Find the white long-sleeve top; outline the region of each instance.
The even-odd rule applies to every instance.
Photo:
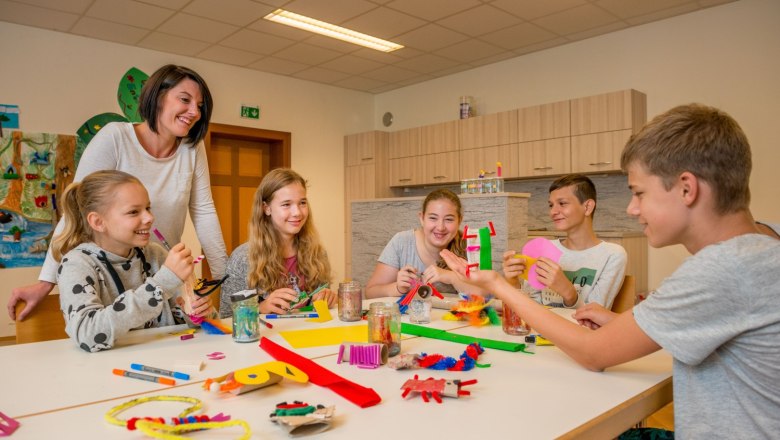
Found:
[[[112,122],[103,127],[95,136],[84,151],[73,180],[78,182],[93,172],[101,170],[120,170],[136,176],[148,191],[155,220],[153,225],[162,233],[171,246],[181,241],[187,212],[189,212],[199,240],[207,257],[213,277],[220,278],[224,275],[227,258],[227,253],[211,192],[209,172],[205,147],[202,141],[193,147],[190,143],[182,142],[173,155],[166,158],[154,158],[142,147],[131,123]],[[49,250],[38,280],[56,283],[58,265]],[[63,229],[62,219],[55,229],[55,235]]]

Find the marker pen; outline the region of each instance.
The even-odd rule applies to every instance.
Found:
[[[156,382],[167,385],[175,385],[175,380],[163,377],[154,376],[117,369],[113,369],[113,374],[152,382]]]
[[[303,318],[317,318],[320,316],[316,313],[305,313],[301,314],[300,313],[296,314],[290,314],[286,315],[274,314],[269,314],[264,317],[267,319],[280,319]]]
[[[166,370],[135,363],[131,364],[131,369],[139,371],[143,371],[147,372],[161,375],[185,380],[189,380],[191,378],[188,374]]]

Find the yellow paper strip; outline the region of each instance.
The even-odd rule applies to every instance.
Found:
[[[318,300],[313,303],[314,310],[318,313],[318,318],[309,318],[305,321],[314,322],[326,322],[332,320],[332,317],[329,310],[328,306],[327,301],[323,300]]]
[[[306,348],[323,346],[338,345],[344,342],[367,342],[368,338],[367,324],[350,326],[336,327],[283,331],[279,333],[293,348]]]

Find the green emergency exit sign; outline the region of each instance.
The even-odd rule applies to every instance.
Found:
[[[260,115],[260,111],[259,106],[243,105],[241,107],[241,117],[249,119],[259,119]]]

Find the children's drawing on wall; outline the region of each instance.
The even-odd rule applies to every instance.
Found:
[[[57,200],[62,190],[72,179],[72,175],[75,140],[75,136],[46,133],[27,133],[19,131],[6,131],[4,136],[0,138],[0,163],[3,173],[0,185],[0,268],[40,266],[43,262],[54,227],[59,217],[57,213]]]
[[[117,101],[124,116],[116,113],[103,113],[92,117],[77,129],[76,136],[41,133],[27,133],[20,131],[0,131],[0,167],[3,173],[0,183],[0,268],[16,268],[42,265],[56,224],[60,217],[57,207],[57,200],[64,189],[72,181],[79,160],[88,143],[103,126],[113,121],[142,122],[138,110],[138,100],[142,86],[148,78],[147,74],[133,66],[120,79],[117,95]],[[0,128],[19,128],[18,115],[18,106],[0,104]]]
[[[18,129],[19,127],[19,107],[16,105],[4,104],[0,104],[0,138],[4,137],[3,136],[3,130]]]

